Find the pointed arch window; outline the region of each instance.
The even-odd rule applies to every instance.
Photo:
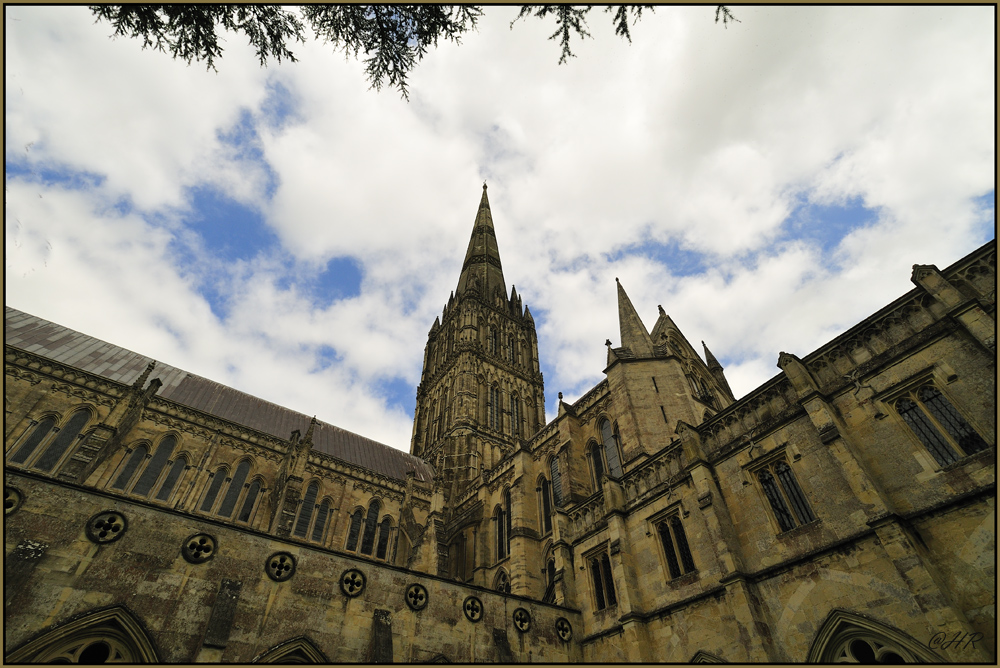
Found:
[[[160,663],[159,658],[151,641],[138,621],[125,608],[116,607],[93,612],[61,625],[29,642],[5,656],[5,661],[13,664],[34,663],[117,663],[121,664]]]
[[[552,511],[551,490],[549,481],[545,477],[541,477],[538,490],[540,494],[540,515],[543,534],[546,534],[552,531]]]
[[[359,538],[363,521],[363,511],[359,507],[351,516],[351,520],[348,532],[346,550],[352,552],[357,550]]]
[[[684,529],[679,516],[675,515],[656,524],[657,530],[660,537],[670,576],[672,579],[696,570]]]
[[[176,446],[176,438],[171,434],[161,440],[148,464],[132,489],[132,493],[138,496],[147,497],[166,466]]]
[[[496,558],[498,562],[506,558],[506,548],[507,544],[505,536],[506,521],[504,516],[504,512],[501,506],[497,506],[494,512],[496,552]]]
[[[62,459],[64,455],[76,439],[84,427],[90,419],[90,412],[84,408],[75,412],[58,432],[31,468],[45,472],[51,472]]]
[[[316,516],[311,538],[312,542],[322,542],[331,505],[329,500],[324,500],[317,509]]]
[[[505,525],[506,549],[508,556],[511,552],[512,524],[512,506],[511,491],[509,488],[504,490],[503,496],[504,504],[504,510],[506,526]]]
[[[511,591],[510,580],[508,574],[503,569],[499,569],[494,582],[494,590],[501,593],[509,594]]]
[[[112,489],[125,490],[142,462],[144,461],[148,453],[148,447],[144,444],[140,444],[133,450],[124,467],[111,485]]]
[[[600,445],[593,440],[588,447],[588,454],[591,464],[594,480],[594,486],[595,492],[601,489],[602,485],[602,478],[604,474],[604,463],[602,449]]]
[[[958,461],[961,457],[977,453],[990,447],[986,442],[961,415],[950,401],[934,385],[926,385],[896,401],[894,405],[896,410],[928,451],[942,467]]]
[[[564,499],[562,487],[560,470],[557,456],[553,456],[550,460],[550,470],[553,498],[556,508],[562,507]]]
[[[293,532],[295,536],[302,538],[306,537],[315,507],[315,504],[319,489],[318,483],[313,481],[307,488]]]
[[[187,467],[187,461],[183,456],[177,458],[171,466],[155,498],[160,501],[168,501],[179,479],[183,472]]]
[[[18,464],[25,464],[34,452],[40,443],[44,440],[55,425],[55,418],[47,417],[39,422],[29,436],[24,442],[14,453],[11,457],[12,462]]]
[[[381,506],[379,501],[376,499],[371,501],[365,521],[364,533],[363,533],[360,552],[364,555],[371,555],[374,547],[378,517]]]
[[[621,460],[619,451],[617,434],[609,420],[605,419],[600,422],[600,431],[603,443],[604,453],[606,458],[608,474],[613,478],[617,479],[621,478],[622,474]]]
[[[218,515],[227,518],[231,517],[250,471],[250,463],[244,459],[238,464],[225,496],[217,512]]]
[[[200,507],[200,511],[205,512],[210,512],[214,506],[220,491],[227,478],[228,470],[224,466],[217,469],[214,473],[206,494]]]
[[[516,364],[517,355],[516,354],[516,338],[512,335],[508,340],[508,358],[511,364]]]
[[[511,398],[511,434],[516,437],[521,437],[521,402],[518,395],[514,394]]]
[[[609,558],[607,552],[603,551],[589,558],[589,563],[594,594],[595,609],[600,610],[617,605],[614,581]]]
[[[250,522],[255,503],[262,487],[260,480],[256,480],[250,485],[241,510],[237,518],[238,522],[246,523]]]
[[[490,389],[490,394],[488,420],[489,427],[496,431],[502,431],[501,424],[502,400],[500,389],[494,384]]]
[[[375,557],[377,559],[384,560],[387,558],[390,539],[390,535],[392,528],[392,521],[389,517],[385,517],[380,524]]]
[[[787,531],[797,526],[811,522],[816,519],[789,465],[784,460],[780,459],[770,463],[764,468],[757,471],[757,478],[781,531]]]

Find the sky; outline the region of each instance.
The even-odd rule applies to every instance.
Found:
[[[779,350],[804,356],[912,288],[912,264],[946,266],[995,237],[995,8],[991,6],[737,6],[735,25],[715,24],[713,6],[658,7],[631,28],[632,44],[614,35],[611,16],[596,9],[588,15],[589,40],[573,42],[576,57],[561,66],[552,20],[524,19],[511,26],[517,7],[487,7],[476,31],[431,50],[410,76],[408,102],[393,89],[371,90],[362,63],[314,39],[293,47],[299,62],[261,66],[242,37],[230,34],[216,72],[142,47],[76,6],[5,7],[5,304],[408,451],[426,334],[456,287],[485,179],[507,284],[514,285],[536,320],[548,418],[555,417],[558,391],[571,403],[603,379],[607,338],[619,346],[615,276],[649,329],[661,304],[697,350],[703,339],[722,364],[737,398],[776,375]]]

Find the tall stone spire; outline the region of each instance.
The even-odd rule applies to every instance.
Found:
[[[505,298],[507,293],[487,194],[487,188],[484,182],[483,191],[472,234],[456,291],[456,297],[460,297],[469,289],[475,287],[483,299],[491,300],[498,289]]]
[[[716,358],[708,348],[704,341],[702,341],[708,370],[716,380],[720,386],[728,395],[730,400],[736,400],[726,378],[725,377],[723,368]]]
[[[653,356],[653,342],[648,332],[634,308],[623,287],[616,276],[616,281],[618,293],[618,303],[621,346],[628,349],[635,357],[645,358]]]

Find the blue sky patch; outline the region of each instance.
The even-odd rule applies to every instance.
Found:
[[[617,262],[628,256],[636,255],[646,257],[663,265],[672,275],[677,277],[703,274],[707,269],[704,254],[682,248],[678,239],[672,239],[666,243],[649,240],[627,246],[606,255],[610,262]]]
[[[984,233],[982,239],[983,242],[995,238],[996,215],[995,217],[995,190],[992,190],[987,193],[973,199],[977,208],[983,215],[982,225]]]
[[[192,212],[187,218],[188,226],[202,237],[206,249],[221,258],[228,261],[252,259],[260,253],[281,247],[279,239],[265,223],[260,212],[230,198],[216,189],[198,186],[189,190]]]
[[[26,159],[20,159],[15,161],[5,160],[5,171],[7,177],[21,177],[27,180],[35,181],[48,186],[57,186],[72,190],[79,190],[92,189],[98,187],[106,180],[105,176],[92,172],[75,170],[63,165],[32,164]]]
[[[413,416],[415,410],[416,394],[416,387],[404,378],[396,377],[375,381],[373,385],[377,394],[386,398],[388,406],[398,406],[409,416]],[[397,448],[400,444],[394,444]]]
[[[801,199],[786,220],[784,226],[785,236],[820,246],[826,255],[833,253],[843,238],[856,229],[875,223],[878,217],[878,209],[866,208],[860,196],[848,199],[844,205],[827,205],[813,204]]]
[[[297,101],[289,89],[281,82],[271,79],[266,86],[267,94],[261,106],[262,119],[269,128],[280,129],[284,127],[296,118]]]

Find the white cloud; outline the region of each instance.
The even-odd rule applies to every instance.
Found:
[[[517,8],[489,7],[478,31],[431,51],[411,77],[409,104],[393,90],[369,91],[362,64],[313,41],[295,48],[300,61],[261,68],[242,39],[229,39],[217,74],[117,38],[84,7],[16,7],[7,9],[5,55],[7,194],[5,267],[9,304],[405,449],[412,417],[381,389],[393,377],[417,384],[427,331],[457,282],[483,178],[487,180],[506,277],[537,317],[551,418],[558,390],[577,397],[602,378],[606,337],[618,344],[615,279],[618,275],[648,327],[661,303],[696,347],[703,338],[724,364],[737,395],[773,376],[779,349],[803,355],[907,290],[913,262],[947,265],[985,241],[990,226],[974,199],[992,190],[995,177],[994,15],[989,7],[739,7],[728,30],[714,24],[712,7],[661,7],[633,27],[631,46],[613,35],[609,16],[595,9],[589,21],[594,39],[573,44],[577,57],[560,67],[551,25],[529,18],[509,27]],[[226,262],[200,243],[190,224],[191,186],[208,186],[259,210],[281,243],[246,261]],[[866,226],[823,234],[828,250],[786,220],[802,202],[836,205],[859,201],[874,214]],[[361,294],[330,301],[304,287],[332,258],[346,256],[362,267]],[[653,241],[701,255],[704,273],[679,272],[666,254],[645,252]],[[87,172],[104,180],[72,191],[45,181],[46,170]],[[246,121],[255,127],[254,152],[223,139]],[[227,301],[220,320],[204,295],[208,284]],[[137,208],[123,216],[113,206],[124,198]],[[337,361],[327,367],[320,350],[335,349]],[[290,112],[275,124],[275,104]]]

